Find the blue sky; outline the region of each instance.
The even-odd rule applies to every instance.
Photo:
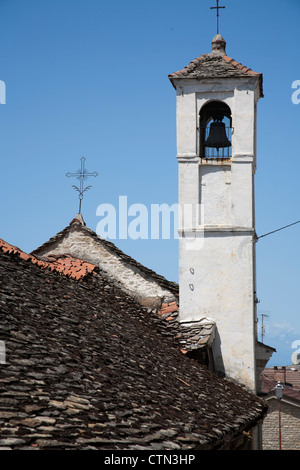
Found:
[[[96,214],[97,207],[104,202],[118,206],[119,196],[127,195],[128,205],[139,203],[146,205],[165,203],[171,205],[177,202],[177,172],[175,118],[175,91],[168,79],[168,74],[178,70],[203,53],[210,52],[212,39],[216,32],[216,17],[209,7],[216,5],[214,0],[188,0],[184,3],[178,0],[155,0],[146,3],[134,0],[107,2],[92,0],[0,0],[0,79],[6,83],[6,105],[0,105],[0,148],[2,177],[0,188],[1,238],[29,252],[64,228],[78,212],[78,197],[65,173],[78,170],[83,155],[89,171],[98,171],[99,177],[88,180],[92,187],[83,200],[83,216],[88,226],[95,231],[100,218]],[[300,142],[300,105],[292,104],[292,83],[300,78],[298,35],[300,16],[300,2],[296,0],[269,0],[259,1],[223,0],[226,9],[220,12],[220,31],[227,42],[227,55],[264,75],[264,98],[260,100],[258,108],[258,167],[256,175],[256,227],[258,236],[300,219],[299,206]],[[266,315],[264,341],[278,350],[268,365],[284,365],[290,363],[293,341],[300,340],[299,299],[299,224],[260,240],[257,245],[258,311]],[[128,240],[114,240],[120,248],[142,263],[171,280],[178,280],[177,240]]]

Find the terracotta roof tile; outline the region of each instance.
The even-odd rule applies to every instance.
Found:
[[[273,367],[265,368],[262,373],[262,380],[263,392],[268,392],[273,390],[278,380],[279,380],[287,386],[295,391],[300,392],[300,366],[297,365],[282,367],[279,369]]]
[[[161,321],[167,335],[179,339],[179,344],[183,347],[184,351],[192,351],[205,348],[210,344],[214,336],[214,324],[205,325],[201,324],[190,327],[184,326],[182,327],[178,320],[179,310],[179,305],[178,301],[170,301],[172,302],[162,304],[161,308],[155,311],[157,318]],[[79,280],[83,279],[87,274],[100,272],[98,266],[77,258],[68,253],[56,255],[51,253],[48,255],[28,254],[16,247],[0,239],[0,250],[4,252],[18,255],[19,257],[36,265],[43,269],[48,269],[64,275],[64,276]],[[84,231],[89,230],[75,217],[70,225],[78,221],[80,226]],[[165,280],[165,284],[172,287],[176,291],[178,286]],[[123,259],[126,256],[119,251],[122,256]],[[154,276],[160,280],[160,276]]]
[[[17,247],[10,244],[1,239],[0,240],[0,248],[2,252],[7,253],[14,254],[18,256],[22,259],[31,263],[37,265],[41,268],[46,269],[50,269],[51,271],[55,271],[66,276],[79,280],[83,278],[87,275],[91,273],[95,273],[99,270],[98,266],[92,264],[79,259],[75,258],[68,254],[59,257],[55,256],[50,256],[44,259],[40,259],[32,255],[27,254]]]
[[[174,312],[178,311],[178,304],[175,302],[173,302],[169,304],[163,304],[161,308],[158,313],[159,315],[163,315],[167,313]]]
[[[204,54],[193,60],[183,69],[169,75],[169,79],[176,78],[180,78],[188,76],[191,78],[204,78],[213,77],[214,75],[226,77],[254,75],[261,76],[261,73],[257,72],[231,58],[226,55],[222,56],[215,56],[208,54]]]
[[[213,319],[209,318],[204,318],[199,321],[189,324],[179,323],[177,318],[179,314],[179,303],[173,300],[172,302],[163,304],[157,312],[157,314],[161,320],[168,322],[172,322],[172,327],[174,330],[174,336],[184,348],[180,350],[185,354],[194,351],[202,349],[211,345],[214,339],[215,331],[215,323]]]
[[[91,238],[91,240],[115,255],[119,258],[122,263],[129,264],[135,270],[137,270],[143,274],[150,277],[163,289],[165,289],[171,292],[176,299],[178,295],[179,288],[177,283],[166,279],[152,270],[144,266],[131,257],[120,250],[115,244],[108,240],[100,237],[97,233],[87,227],[86,226],[84,221],[77,215],[70,223],[70,224],[57,234],[32,252],[31,255],[42,258],[54,248],[56,243],[73,231],[76,231],[83,234],[83,235]]]
[[[0,324],[1,340],[6,344],[6,366],[1,368],[1,387],[4,392],[0,396],[1,448],[24,450],[33,448],[45,450],[120,450],[157,449],[161,450],[214,449],[227,444],[228,440],[256,425],[266,414],[266,403],[232,382],[221,378],[180,352],[177,346],[161,329],[162,320],[154,316],[110,282],[101,270],[97,276],[88,276],[79,282],[46,269],[40,269],[31,261],[24,261],[21,251],[1,241],[0,260]]]

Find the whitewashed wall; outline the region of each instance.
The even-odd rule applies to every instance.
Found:
[[[180,79],[176,81],[177,99],[177,157],[179,165],[179,202],[182,206],[190,204],[199,205],[201,219],[194,218],[187,223],[183,216],[180,229],[179,254],[180,322],[187,323],[197,321],[205,316],[213,318],[217,325],[217,333],[214,345],[214,358],[217,370],[239,381],[252,390],[256,390],[255,355],[256,331],[255,283],[254,216],[254,177],[256,166],[256,104],[258,97],[255,86],[255,79],[221,79],[201,81]],[[231,108],[233,129],[232,144],[232,158],[225,161],[211,161],[201,159],[199,155],[199,113],[203,105],[212,100],[224,101]]]

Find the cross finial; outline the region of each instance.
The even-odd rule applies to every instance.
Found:
[[[223,6],[219,6],[219,0],[216,0],[217,4],[217,6],[215,7],[210,7],[210,9],[216,9],[217,11],[217,34],[219,34],[219,9],[224,9],[227,7]]]
[[[80,182],[80,184],[79,189],[77,186],[73,185],[72,186],[79,194],[79,214],[81,214],[81,200],[82,202],[84,192],[90,189],[91,187],[92,186],[83,187],[83,182],[90,176],[94,176],[94,177],[98,176],[98,172],[89,173],[87,169],[86,169],[84,165],[85,163],[85,159],[83,156],[81,159],[81,168],[79,169],[74,173],[66,173],[67,178],[68,177],[77,177],[77,178]]]

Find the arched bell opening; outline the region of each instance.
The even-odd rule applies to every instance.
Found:
[[[219,101],[212,101],[202,106],[200,113],[200,158],[223,158],[227,159],[232,157],[232,119],[230,107],[226,103]]]

